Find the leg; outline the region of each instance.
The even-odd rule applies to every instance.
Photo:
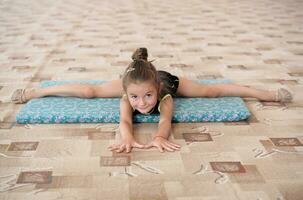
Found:
[[[178,92],[177,90],[178,95],[188,97],[219,97],[228,96],[249,97],[256,98],[262,101],[282,101],[281,99],[277,98],[277,92],[275,91],[268,91],[256,89],[251,88],[233,84],[210,84],[212,85],[200,84],[195,82],[184,78],[180,78]]]
[[[110,97],[121,97],[123,92],[122,85],[122,81],[120,80],[115,80],[102,84],[98,85],[76,84],[69,84],[57,86],[53,86],[44,88],[39,88],[35,89],[25,90],[23,92],[19,92],[17,95],[21,95],[19,99],[21,99],[21,101],[14,101],[13,98],[17,99],[19,98],[15,95],[13,95],[12,100],[16,103],[24,103],[30,100],[35,98],[39,98],[47,96],[71,96],[84,98],[105,97],[103,98]]]
[[[103,98],[121,97],[123,94],[122,80],[120,78],[119,80],[115,80],[98,85],[95,86],[93,94],[94,97]]]

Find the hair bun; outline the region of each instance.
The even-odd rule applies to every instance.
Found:
[[[141,48],[135,49],[137,50],[133,53],[132,58],[132,60],[141,60],[139,59],[147,61],[148,55],[148,53],[147,48],[143,48],[145,47]]]

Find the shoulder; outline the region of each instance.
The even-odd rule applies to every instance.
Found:
[[[127,101],[128,103],[128,99],[126,94],[123,94],[121,98],[121,101]]]
[[[132,108],[126,95],[123,95],[120,100],[120,108]]]
[[[165,95],[161,98],[160,103],[166,100],[167,99],[171,99],[172,101],[173,98],[171,94],[167,94]]]
[[[120,100],[120,121],[123,121],[132,122],[133,109],[132,108],[127,98],[122,96],[122,98]]]
[[[173,106],[173,96],[172,98],[171,94],[166,94],[166,95],[162,97],[159,103],[158,110],[160,112],[166,109],[166,108],[171,109]]]

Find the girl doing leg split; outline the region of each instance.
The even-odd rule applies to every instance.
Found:
[[[148,53],[146,48],[139,48],[134,53],[132,57],[133,61],[124,72],[122,80],[116,80],[98,85],[71,84],[26,90],[20,88],[13,93],[12,100],[15,103],[24,103],[34,98],[39,98],[47,96],[73,96],[83,98],[98,98],[121,97],[120,106],[120,130],[122,138],[120,143],[109,146],[110,150],[118,152],[129,152],[134,148],[149,148],[154,147],[158,148],[160,152],[180,150],[180,145],[168,141],[171,131],[171,123],[173,111],[173,97],[177,96],[190,97],[220,97],[227,96],[250,97],[265,101],[292,102],[292,95],[288,90],[281,88],[276,91],[268,91],[250,88],[234,84],[212,84],[210,85],[200,84],[185,78],[179,78],[164,71],[157,71],[151,62],[147,61]],[[158,130],[149,144],[143,145],[136,141],[133,135],[133,115],[138,113],[147,114],[156,113],[160,113],[160,120],[158,126]]]

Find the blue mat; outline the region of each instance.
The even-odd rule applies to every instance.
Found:
[[[73,97],[43,97],[45,98],[34,99],[28,102],[19,112],[16,117],[17,122],[23,124],[38,124],[67,123],[119,123],[119,104],[120,98],[103,98],[85,99]],[[223,97],[221,98],[174,98],[174,107],[173,122],[219,122],[238,121],[247,119],[250,115],[250,113],[242,99],[238,97]],[[106,81],[94,80],[89,81],[43,81],[41,86],[45,87],[70,83],[97,84],[102,83]],[[142,122],[155,123],[159,121],[159,114],[149,115],[144,115],[140,114],[134,116],[133,122]],[[227,80],[198,80],[197,82],[206,84],[225,83],[231,82]]]

